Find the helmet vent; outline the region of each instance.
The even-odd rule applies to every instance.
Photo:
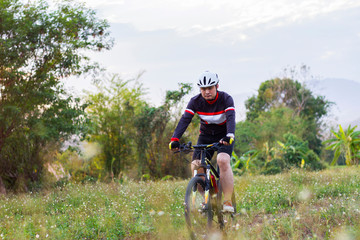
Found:
[[[199,77],[197,85],[202,88],[205,87],[215,86],[217,85],[219,81],[218,76],[216,73],[212,73],[208,71],[206,71]]]

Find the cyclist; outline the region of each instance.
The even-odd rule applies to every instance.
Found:
[[[223,212],[235,212],[231,200],[234,185],[233,174],[230,164],[230,157],[233,150],[233,146],[235,129],[235,109],[233,99],[229,94],[218,90],[219,86],[219,79],[216,73],[205,71],[198,79],[197,84],[200,88],[200,94],[191,98],[173,134],[169,147],[172,150],[177,150],[180,146],[179,140],[187,128],[196,113],[201,118],[200,132],[197,144],[210,144],[218,141],[223,144],[218,151],[217,158],[217,163],[220,169],[220,182],[223,189],[224,197]],[[200,165],[200,151],[195,150],[192,157],[193,161],[191,167],[193,172],[196,165]],[[215,151],[209,151],[209,160],[213,155]]]

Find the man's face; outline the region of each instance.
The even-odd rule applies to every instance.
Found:
[[[211,86],[209,87],[201,87],[200,90],[202,96],[205,100],[210,101],[215,99],[217,91],[217,86]]]

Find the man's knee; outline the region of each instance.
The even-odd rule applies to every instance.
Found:
[[[230,167],[230,156],[226,153],[219,153],[217,157],[217,164],[219,165],[220,169],[226,169]]]
[[[192,163],[192,165],[197,166],[198,166],[202,163],[201,162],[200,160],[193,160]]]
[[[191,164],[191,167],[192,171],[193,171],[198,168],[198,167],[201,163],[201,161],[199,160],[193,160]]]

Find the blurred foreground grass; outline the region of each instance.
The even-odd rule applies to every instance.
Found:
[[[76,184],[69,184],[52,190],[29,194],[0,196],[0,239],[189,239],[183,214],[183,201],[187,180],[168,180],[166,181],[155,181],[139,182],[127,181],[121,184],[116,183],[110,184],[98,183]],[[238,208],[241,213],[227,226],[226,235],[215,231],[212,239],[360,239],[360,168],[350,167],[333,169],[317,172],[309,172],[298,170],[293,170],[283,174],[272,176],[251,176],[235,177],[235,188]]]

